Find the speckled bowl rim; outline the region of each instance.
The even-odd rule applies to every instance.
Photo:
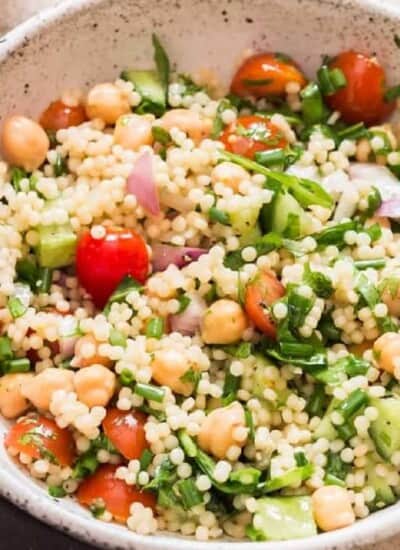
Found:
[[[229,540],[202,542],[170,535],[143,536],[130,532],[127,528],[94,520],[90,515],[79,514],[63,507],[55,500],[49,497],[48,493],[26,475],[11,461],[0,458],[0,494],[19,507],[38,519],[89,543],[115,550],[136,549],[141,550],[227,550],[232,544],[239,550],[255,550],[259,549],[284,550],[344,550],[379,541],[400,532],[400,503],[375,513],[347,528],[309,538],[278,542],[238,542]],[[59,5],[45,9],[0,38],[0,63],[27,40],[39,35],[42,30],[55,25],[64,18],[101,4],[107,0],[66,0]],[[341,0],[350,8],[359,7],[373,15],[378,13],[400,23],[400,0],[398,5],[382,5],[382,0]],[[323,4],[334,6],[333,0],[317,0]]]

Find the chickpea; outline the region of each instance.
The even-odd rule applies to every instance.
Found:
[[[229,448],[234,445],[241,447],[245,445],[247,437],[243,438],[235,439],[235,432],[237,428],[246,428],[244,409],[241,404],[236,401],[227,407],[215,409],[207,416],[201,427],[198,437],[198,442],[200,446],[205,452],[209,452],[219,459],[224,459]]]
[[[168,131],[175,127],[187,133],[190,138],[197,142],[209,136],[212,124],[210,120],[201,117],[197,112],[186,109],[174,109],[165,113],[159,121],[159,125]]]
[[[241,182],[249,179],[249,174],[241,167],[230,162],[222,162],[213,168],[211,173],[211,177],[213,184],[220,183],[224,184],[226,186],[231,188],[235,193],[238,192],[239,186]]]
[[[316,523],[321,530],[325,531],[329,531],[342,528],[350,525],[355,522],[355,515],[351,505],[349,494],[346,489],[338,486],[331,485],[322,487],[318,489],[313,493],[312,498],[313,511]]]
[[[374,355],[379,367],[383,370],[393,375],[397,363],[400,359],[400,334],[392,332],[388,332],[379,337],[375,342],[373,348]]]
[[[152,145],[153,141],[152,128],[152,116],[142,115],[130,114],[121,116],[117,121],[114,133],[114,142],[126,149],[137,151],[142,145]]]
[[[12,116],[6,120],[3,127],[2,140],[2,147],[5,159],[11,164],[24,168],[26,171],[31,172],[40,167],[46,159],[50,145],[48,137],[46,133],[40,125],[32,119],[22,116]]]
[[[47,411],[50,409],[50,404],[53,393],[58,390],[73,391],[73,378],[74,374],[69,370],[51,367],[43,371],[39,374],[35,376],[27,383],[22,387],[22,393],[38,410]]]
[[[119,117],[123,115],[131,112],[131,107],[127,98],[123,91],[113,84],[111,83],[103,83],[95,86],[89,91],[86,102],[86,112],[89,119],[101,118],[106,124],[111,125],[115,124]]]
[[[381,299],[386,305],[388,309],[390,314],[396,317],[400,317],[400,285],[397,287],[391,288],[391,285],[386,285],[381,295]]]
[[[158,384],[167,386],[177,393],[188,396],[193,392],[193,383],[182,381],[182,377],[190,370],[191,366],[183,355],[183,354],[173,349],[164,350],[166,349],[155,352],[152,364],[152,377]]]
[[[234,343],[241,339],[244,331],[247,327],[247,318],[242,308],[237,302],[226,299],[220,299],[212,304],[206,312],[203,319],[201,334],[203,341],[207,344],[229,344]]]
[[[110,358],[100,355],[98,351],[98,343],[92,335],[88,334],[78,339],[75,345],[74,356],[73,360],[71,362],[71,366],[81,368],[90,366],[94,364],[99,364],[109,368],[112,363]]]
[[[26,411],[30,405],[22,393],[23,386],[31,381],[34,375],[30,373],[17,373],[15,374],[8,374],[0,378],[0,411],[3,416],[7,418],[13,418],[17,417]]]
[[[82,369],[75,373],[74,378],[74,384],[78,399],[90,408],[97,406],[101,406],[105,407],[108,404],[112,397],[116,388],[116,377],[114,373],[102,365],[92,365],[92,366]]]

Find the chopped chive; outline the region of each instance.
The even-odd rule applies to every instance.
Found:
[[[12,296],[8,299],[7,306],[9,311],[11,315],[14,319],[21,317],[26,312],[27,308],[17,296]]]
[[[396,85],[396,86],[390,88],[385,92],[384,97],[384,98],[386,102],[390,102],[393,101],[399,97],[400,97],[400,85]]]
[[[328,485],[336,485],[342,487],[346,487],[346,485],[345,481],[334,475],[330,473],[327,473],[324,479],[325,484]]]
[[[127,337],[120,331],[114,328],[112,328],[110,332],[109,341],[112,346],[119,346],[125,348],[127,344]]]
[[[382,258],[379,259],[365,260],[358,260],[354,261],[354,265],[358,270],[362,270],[370,268],[376,269],[380,269],[386,266],[386,259]]]
[[[196,445],[192,439],[187,433],[185,430],[181,429],[178,433],[178,437],[180,444],[182,447],[186,455],[190,458],[195,458],[197,454],[197,449]]]
[[[330,79],[335,91],[345,87],[347,84],[347,80],[342,70],[338,68],[335,68],[330,70]]]
[[[354,437],[357,433],[356,429],[353,424],[347,423],[346,423],[339,426],[335,426],[335,428],[340,437],[343,441],[347,441]]]
[[[3,336],[1,337],[0,338],[0,361],[12,360],[13,356],[13,352],[11,346],[11,341],[9,337],[7,336]]]
[[[67,493],[66,492],[62,486],[49,486],[48,489],[48,493],[51,497],[56,498],[61,498],[65,497]]]
[[[54,176],[57,177],[68,174],[68,168],[66,160],[60,153],[57,153],[57,155],[55,161],[53,165]]]
[[[364,407],[369,403],[368,394],[364,391],[358,388],[351,393],[347,398],[340,403],[336,409],[342,415],[345,420],[349,420],[352,417]]]
[[[38,292],[41,293],[48,293],[50,289],[52,282],[53,275],[53,271],[51,268],[43,267],[38,269],[38,278],[36,282],[36,287]]]
[[[128,369],[123,369],[121,373],[120,372],[119,380],[122,386],[130,386],[134,381],[134,377],[132,372]]]
[[[7,373],[12,373],[29,372],[31,367],[30,362],[28,358],[15,358],[17,359],[13,359],[6,363],[6,365],[5,369]]]
[[[159,403],[163,402],[165,395],[165,390],[157,386],[150,384],[138,383],[135,385],[134,392],[139,395],[148,400],[157,402]]]
[[[328,116],[329,112],[323,101],[321,91],[318,85],[314,82],[311,82],[299,93],[302,100],[302,109],[304,121],[307,125],[311,125],[319,123],[325,120]]]
[[[329,66],[323,64],[317,72],[317,75],[321,91],[323,95],[330,95],[335,92],[335,88],[332,82],[331,82]]]
[[[178,308],[177,314],[183,313],[187,308],[191,302],[191,298],[188,295],[184,294],[180,294],[177,299],[179,303],[179,310]]]
[[[149,339],[150,338],[160,339],[164,333],[164,319],[161,317],[155,317],[151,319],[150,319],[147,325],[146,330],[146,335]]]
[[[15,190],[17,192],[21,191],[21,187],[20,184],[22,180],[28,177],[28,176],[27,172],[23,169],[18,167],[13,167],[10,172],[10,177],[11,183]]]
[[[300,467],[303,466],[307,465],[309,461],[307,459],[303,451],[299,451],[294,454],[296,465]]]
[[[313,392],[308,400],[306,407],[306,410],[311,417],[314,416],[322,417],[325,406],[326,400],[326,396],[323,384],[319,384],[315,386],[315,387]]]
[[[213,206],[209,209],[209,213],[208,211],[210,221],[215,223],[219,223],[223,225],[230,225],[230,221],[229,214],[219,209],[214,206]]]
[[[154,455],[149,449],[145,449],[142,453],[142,454],[140,458],[140,469],[143,470],[147,470],[147,469],[150,465],[151,464],[154,457]]]

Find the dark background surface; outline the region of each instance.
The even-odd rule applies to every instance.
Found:
[[[1,498],[0,499],[0,550],[95,550],[94,546],[89,546],[71,538],[51,528],[28,515]]]

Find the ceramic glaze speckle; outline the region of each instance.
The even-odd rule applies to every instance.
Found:
[[[389,71],[391,83],[400,80],[400,53],[393,38],[400,29],[400,4],[395,0],[382,6],[382,0],[255,0],[251,3],[239,0],[185,0],[181,2],[168,0],[70,0],[61,6],[45,11],[0,40],[0,118],[17,111],[35,115],[65,88],[88,85],[115,77],[122,68],[149,65],[151,61],[150,33],[155,30],[159,34],[180,71],[192,71],[201,67],[211,68],[227,79],[241,52],[247,48],[282,51],[292,55],[310,75],[320,63],[321,56],[352,47],[376,54]],[[69,499],[57,501],[48,496],[46,491],[9,458],[0,445],[0,493],[37,517],[73,535],[105,548],[116,550],[228,550],[233,541],[202,543],[171,536],[141,537],[122,527],[95,521],[90,514]],[[238,550],[315,550],[356,549],[361,544],[372,543],[400,531],[400,503],[356,523],[352,527],[310,539],[277,543],[234,543]],[[0,421],[0,435],[2,439],[7,428],[7,422]]]

